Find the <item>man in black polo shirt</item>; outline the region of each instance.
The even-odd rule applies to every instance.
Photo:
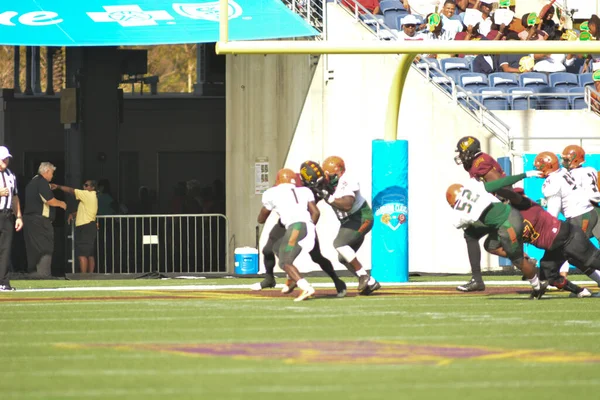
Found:
[[[38,172],[26,187],[24,222],[25,226],[24,233],[28,263],[28,273],[36,273],[40,277],[51,277],[51,265],[54,246],[54,231],[52,223],[55,216],[55,211],[54,207],[59,207],[66,210],[66,203],[55,198],[50,186],[56,167],[52,164],[48,162],[42,162],[39,167]]]
[[[11,287],[8,275],[12,239],[14,230],[19,231],[23,226],[21,211],[16,184],[16,178],[8,168],[9,162],[12,156],[9,151],[5,146],[0,146],[0,291],[11,291],[15,289]]]

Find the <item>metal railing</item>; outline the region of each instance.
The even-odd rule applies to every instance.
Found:
[[[282,0],[283,3],[291,10],[302,17],[306,21],[317,30],[321,34],[315,39],[326,40],[326,28],[325,24],[326,18],[326,0]]]
[[[95,254],[96,266],[94,274],[134,274],[157,273],[194,274],[231,273],[229,264],[228,225],[227,217],[221,214],[179,214],[177,215],[117,215],[97,217],[98,229]],[[72,249],[71,254],[71,269],[73,273],[79,272],[77,265],[77,254],[75,254],[75,227],[72,223],[71,236]]]

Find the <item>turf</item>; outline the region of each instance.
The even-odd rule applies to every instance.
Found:
[[[256,293],[243,288],[235,290],[162,290],[162,286],[188,284],[179,280],[162,281],[30,281],[12,282],[17,288],[98,287],[99,291],[43,291],[0,293],[0,350],[1,399],[373,399],[396,398],[419,399],[537,399],[568,395],[572,397],[594,397],[600,388],[599,299],[569,299],[564,292],[552,292],[540,301],[529,301],[526,287],[495,288],[481,294],[460,294],[451,287],[386,287],[370,297],[351,296],[337,300],[332,289],[319,289],[317,298],[299,303],[279,295],[277,289]],[[188,282],[193,285],[248,284],[254,281],[224,279]],[[100,291],[109,286],[143,286],[159,286],[134,290]]]

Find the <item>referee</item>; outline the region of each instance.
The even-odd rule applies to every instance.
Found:
[[[0,146],[0,172],[1,176],[0,181],[0,291],[11,291],[16,289],[11,287],[8,275],[10,255],[13,235],[13,230],[20,231],[23,226],[21,212],[16,183],[16,178],[8,168],[9,163],[12,156],[9,151],[5,146]]]

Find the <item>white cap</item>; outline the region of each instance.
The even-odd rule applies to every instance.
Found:
[[[497,0],[480,0],[481,3],[490,4],[490,5],[494,3],[496,3],[499,1]]]
[[[418,25],[419,23],[419,21],[414,15],[410,14],[401,19],[401,26],[405,25],[406,24],[413,24]]]
[[[7,158],[12,157],[12,156],[9,152],[8,148],[4,146],[0,146],[0,159],[3,160]]]

